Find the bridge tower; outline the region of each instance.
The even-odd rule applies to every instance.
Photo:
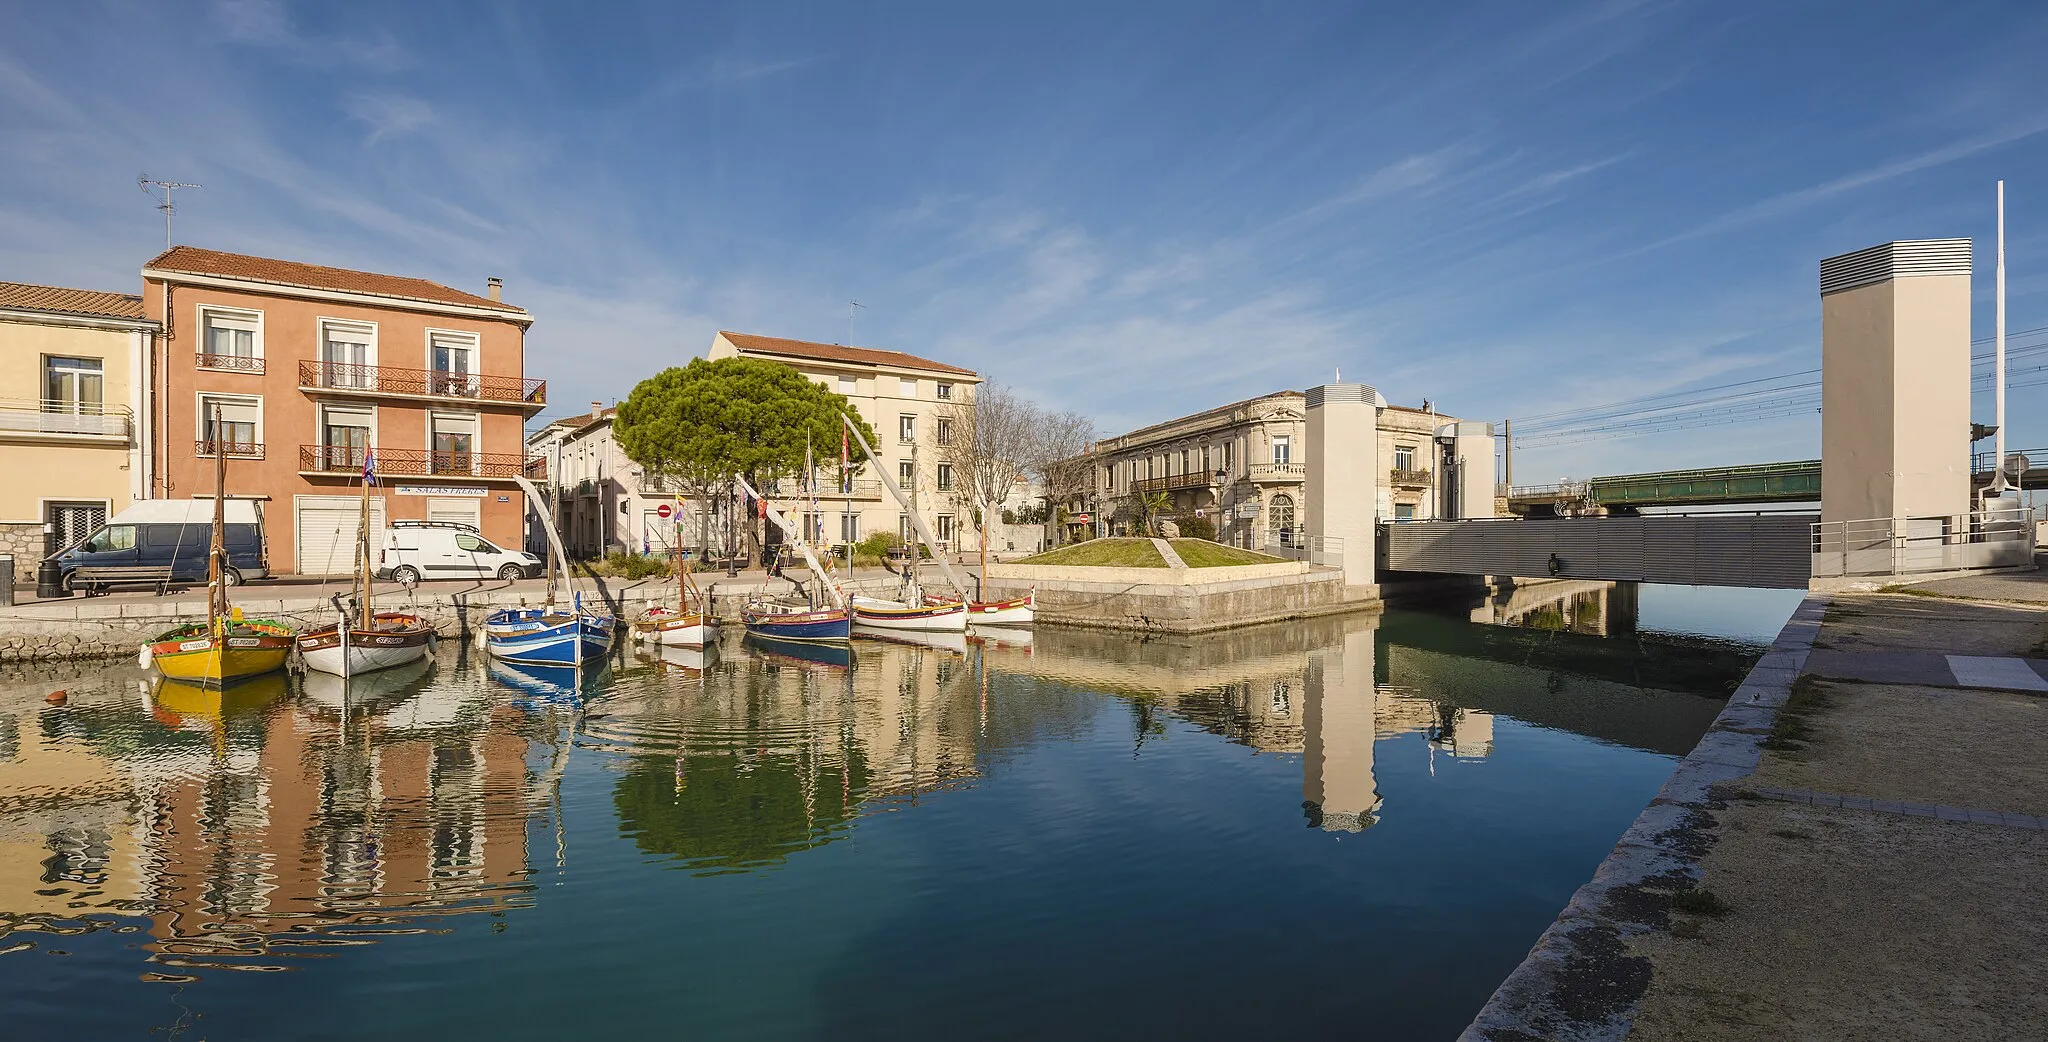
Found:
[[[1371,586],[1375,584],[1376,542],[1376,511],[1379,456],[1377,438],[1378,410],[1384,403],[1374,388],[1353,382],[1313,386],[1306,390],[1306,429],[1304,494],[1307,530],[1312,539],[1330,540],[1324,559],[1340,551],[1346,586]]]
[[[1940,519],[1970,510],[1970,342],[1971,244],[1968,239],[1898,240],[1820,261],[1820,286],[1823,316],[1823,452],[1821,489],[1823,522],[1918,518],[1939,530]]]

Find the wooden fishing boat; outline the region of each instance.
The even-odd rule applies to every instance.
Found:
[[[338,622],[299,635],[298,646],[301,658],[308,670],[349,678],[418,661],[431,651],[436,637],[432,626],[416,614],[401,612],[375,613],[372,604],[375,561],[371,552],[369,491],[375,480],[373,453],[366,455],[362,477],[361,513],[356,547],[355,596],[353,611],[342,608]]]
[[[676,560],[678,607],[673,609],[663,605],[652,606],[630,625],[635,641],[673,647],[699,648],[718,640],[719,620],[702,609],[707,604],[700,593],[696,599],[699,608],[692,611],[690,595],[694,587],[679,555]]]
[[[611,616],[592,613],[581,608],[580,602],[569,612],[540,608],[501,609],[487,617],[484,627],[486,649],[492,657],[511,662],[564,666],[601,663],[609,652],[616,629],[616,620]]]
[[[748,634],[783,640],[812,641],[845,641],[850,637],[851,617],[847,609],[834,607],[816,609],[765,601],[755,601],[743,606],[740,616]]]
[[[855,620],[863,626],[884,629],[941,632],[965,632],[968,619],[968,604],[958,600],[926,599],[924,603],[916,604],[878,598],[857,596],[850,599]]]
[[[968,621],[977,626],[1029,626],[1035,621],[1035,591],[1022,597],[998,601],[970,601],[968,607]]]
[[[226,452],[216,452],[216,487],[208,568],[209,602],[206,621],[178,626],[160,634],[141,647],[141,663],[172,679],[216,687],[283,669],[297,636],[293,628],[271,619],[245,619],[241,611],[230,604],[226,576],[228,565],[224,523]],[[218,430],[219,407],[213,420]]]

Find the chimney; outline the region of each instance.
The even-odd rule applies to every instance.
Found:
[[[595,419],[600,418],[603,410],[603,404],[601,400],[592,400],[591,418]]]
[[[489,299],[494,302],[501,302],[503,282],[501,278],[493,276],[487,279],[487,291]]]

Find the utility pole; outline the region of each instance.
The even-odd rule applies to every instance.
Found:
[[[173,182],[148,179],[146,173],[138,176],[138,188],[158,201],[157,209],[164,214],[166,238],[165,242],[166,250],[172,246],[172,220],[175,214],[174,191],[178,189],[195,189],[204,187],[198,184]],[[162,193],[160,199],[157,193],[158,188]]]
[[[1997,183],[1996,303],[1995,308],[1995,435],[1993,493],[2002,493],[2007,486],[2005,472],[2006,420],[2006,290],[2005,237],[2005,183],[2001,178]]]
[[[1503,450],[1504,467],[1503,482],[1507,487],[1509,496],[1512,494],[1512,442],[1511,419],[1503,419],[1502,424],[1504,445]]]

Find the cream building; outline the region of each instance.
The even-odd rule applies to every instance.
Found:
[[[40,558],[83,537],[110,515],[148,493],[146,426],[135,423],[146,411],[146,360],[150,355],[158,323],[145,319],[140,295],[0,282],[0,475],[0,553],[13,553],[17,583],[31,582]]]
[[[1129,534],[1139,528],[1139,496],[1164,493],[1167,498],[1164,514],[1184,533],[1252,549],[1293,552],[1310,536],[1306,518],[1306,407],[1304,394],[1289,389],[1160,423],[1098,442],[1095,492],[1089,502],[1069,504],[1070,518],[1088,517],[1087,526],[1095,534]],[[1441,414],[1426,404],[1420,408],[1386,405],[1377,410],[1378,481],[1374,499],[1377,520],[1424,520],[1453,515],[1454,485],[1485,486],[1484,502],[1455,516],[1490,516],[1493,475],[1489,426]]]
[[[804,511],[807,533],[814,542],[855,542],[879,530],[911,538],[909,517],[880,485],[876,471],[910,497],[912,491],[920,514],[943,548],[956,551],[975,547],[969,506],[964,501],[964,484],[946,450],[951,437],[948,407],[970,404],[982,378],[972,371],[896,351],[851,347],[721,331],[715,336],[707,358],[749,357],[788,364],[818,383],[847,397],[878,436],[876,465],[862,469],[841,496],[821,495],[818,512]],[[838,454],[838,445],[818,446],[821,465]],[[795,495],[793,486],[782,494]]]

